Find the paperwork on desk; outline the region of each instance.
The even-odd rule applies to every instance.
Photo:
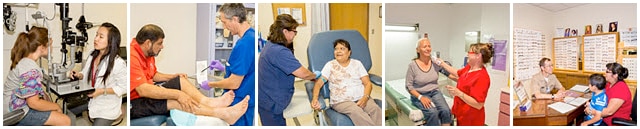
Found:
[[[569,90],[580,92],[585,93],[589,91],[589,87],[588,86],[580,85],[576,85],[574,86]]]
[[[580,97],[570,97],[568,96],[564,98],[564,102],[568,104],[570,104],[576,106],[580,106],[589,100],[589,99],[584,98]]]
[[[563,102],[558,102],[554,103],[547,106],[563,114],[568,112],[569,111],[576,109],[577,107],[571,105]]]

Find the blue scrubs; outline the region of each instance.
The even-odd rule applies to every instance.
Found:
[[[295,76],[291,73],[293,72],[302,66],[293,54],[291,50],[282,45],[268,42],[264,47],[259,58],[258,66],[259,74],[258,83],[259,111],[261,122],[263,126],[286,126],[286,121],[283,115],[283,111],[290,103],[294,90],[294,82]]]
[[[254,121],[255,89],[255,31],[253,28],[249,28],[244,34],[236,43],[230,54],[229,61],[228,60],[229,66],[226,67],[226,73],[225,78],[227,78],[232,74],[239,75],[244,77],[238,89],[234,90],[235,94],[235,97],[232,103],[234,105],[239,102],[243,100],[246,95],[250,95],[250,99],[248,103],[248,107],[246,113],[232,126],[252,126]],[[230,90],[225,90],[226,92]]]

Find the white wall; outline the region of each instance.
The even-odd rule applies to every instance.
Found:
[[[380,76],[382,76],[382,52],[381,41],[382,41],[380,33],[382,29],[381,26],[382,23],[381,18],[378,17],[378,5],[382,4],[370,4],[369,10],[370,10],[369,18],[370,35],[373,28],[375,33],[370,36],[369,40],[372,62],[373,64],[370,72]],[[310,25],[314,25],[311,14],[311,4],[307,3],[305,4],[306,12],[306,22],[307,22],[305,26],[298,26],[296,29],[298,32],[293,42],[294,44],[294,55],[304,67],[308,67],[307,49],[310,39],[313,34]],[[265,39],[268,37],[270,25],[273,23],[274,19],[272,7],[272,3],[258,3],[258,26],[257,30],[262,33],[262,37]],[[376,23],[378,27],[376,29]],[[375,34],[378,37],[374,37]]]
[[[547,57],[551,57],[552,51],[551,41],[555,34],[555,28],[574,28],[578,29],[580,35],[584,34],[584,27],[591,24],[595,31],[596,24],[603,24],[603,30],[608,32],[608,23],[614,21],[618,21],[618,25],[619,31],[625,30],[630,27],[637,27],[637,3],[631,3],[610,4],[602,3],[594,3],[592,4],[587,4],[564,10],[556,12],[552,12],[527,4],[514,4],[514,16],[513,23],[515,28],[523,28],[541,31],[546,35],[547,50],[545,54]]]
[[[509,8],[509,4],[385,4],[385,24],[407,24],[420,23],[419,35],[428,31],[433,51],[440,51],[443,59],[451,61],[453,66],[457,68],[462,68],[463,60],[467,53],[464,49],[464,33],[471,31],[481,31],[481,34],[489,34],[493,35],[495,39],[511,41],[509,37],[510,32],[509,27],[510,14]],[[404,78],[404,74],[409,60],[415,57],[415,47],[416,41],[403,41],[402,45],[397,43],[388,43],[394,40],[388,38],[403,38],[414,37],[409,35],[403,35],[395,32],[393,33],[385,33],[386,61],[386,67],[385,72],[386,80],[391,80]],[[490,65],[486,65],[491,79],[491,84],[485,105],[486,118],[485,123],[488,125],[497,125],[497,121],[499,110],[499,100],[494,98],[499,98],[501,88],[508,86],[508,72],[503,71],[493,70]],[[397,67],[404,67],[404,69],[396,69],[397,73],[391,72],[390,66]],[[402,52],[403,54],[399,56],[389,56],[398,54],[394,52]],[[399,58],[410,59],[406,61],[398,61]],[[412,47],[410,48],[400,48],[402,47]]]
[[[88,36],[88,40],[85,46],[82,59],[85,59],[93,49],[93,40],[100,24],[104,22],[109,22],[115,25],[120,30],[121,36],[121,46],[127,46],[128,37],[127,14],[127,4],[122,3],[114,4],[104,4],[88,3],[84,5],[84,14],[87,22],[92,22],[95,26],[92,28],[87,30]],[[30,27],[35,25],[48,28],[50,36],[53,40],[52,47],[53,62],[59,63],[61,58],[61,53],[59,49],[61,48],[61,40],[62,33],[59,6],[54,7],[54,3],[41,3],[27,7],[28,19]],[[8,33],[6,29],[3,30],[3,77],[4,79],[9,71],[9,66],[11,65],[10,54],[12,48],[19,33],[25,32],[25,8],[15,6],[11,9],[16,12],[16,30],[12,33]],[[72,20],[69,25],[72,27],[74,32],[80,32],[74,27],[82,13],[82,4],[76,3],[71,3],[69,6],[69,16]],[[37,11],[40,11],[50,19],[54,19],[43,24],[42,18],[37,22],[30,16]],[[46,58],[43,62],[44,67],[46,71]],[[81,64],[77,64],[75,68],[79,70]]]
[[[383,52],[382,49],[382,36],[384,30],[382,29],[383,21],[382,23],[382,18],[379,17],[381,11],[379,7],[383,5],[380,3],[369,3],[369,39],[368,37],[369,43],[369,47],[371,56],[372,66],[369,72],[377,75],[382,77],[382,56]]]
[[[132,37],[126,41],[129,45],[141,27],[147,24],[155,24],[161,27],[165,33],[164,48],[156,58],[156,64],[159,72],[172,74],[173,73],[180,73],[195,74],[196,46],[196,22],[197,4],[193,3],[185,4],[178,4],[174,3],[170,4],[141,4],[131,3],[130,19],[131,31],[130,36]]]

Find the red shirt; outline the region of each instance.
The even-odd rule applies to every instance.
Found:
[[[488,73],[484,67],[480,70],[469,72],[470,66],[468,65],[461,69],[457,72],[459,76],[457,87],[459,90],[469,96],[473,97],[476,101],[480,103],[484,103],[490,86],[490,79]],[[456,116],[457,118],[458,125],[469,126],[480,126],[484,125],[485,119],[485,110],[484,106],[480,109],[473,108],[458,97],[454,97],[454,103],[452,109],[452,114]]]
[[[630,117],[632,106],[631,93],[626,82],[622,81],[617,81],[611,88],[609,83],[608,82],[605,88],[607,97],[609,98],[608,103],[609,103],[611,99],[615,98],[624,100],[624,102],[621,106],[615,113],[610,116],[606,117],[603,118],[605,123],[608,125],[612,125],[612,119],[615,118],[623,118],[628,120],[632,119]]]
[[[139,95],[135,89],[139,86],[146,83],[149,84],[153,84],[153,76],[157,73],[157,69],[155,65],[155,57],[146,57],[138,44],[134,38],[130,45],[131,51],[130,56],[131,62],[130,60],[131,65],[130,70],[130,101],[141,97]]]

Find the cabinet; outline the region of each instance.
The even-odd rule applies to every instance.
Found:
[[[565,89],[569,89],[576,85],[577,84],[588,86],[588,77],[589,77],[591,73],[575,72],[556,71],[554,71],[553,74],[556,75],[557,78]]]
[[[219,60],[224,63],[228,60],[230,54],[233,47],[235,43],[240,37],[232,35],[229,30],[225,30],[223,25],[220,21],[218,12],[218,9],[224,4],[220,3],[197,3],[197,18],[196,25],[197,23],[196,48],[196,61],[205,61],[210,62],[213,60]],[[245,3],[244,5],[247,10],[247,22],[255,29],[255,3]],[[211,75],[213,71],[208,70],[209,75]]]
[[[499,109],[500,109],[498,117],[498,126],[510,126],[510,91],[509,87],[503,87],[505,88],[501,88],[500,102]]]

